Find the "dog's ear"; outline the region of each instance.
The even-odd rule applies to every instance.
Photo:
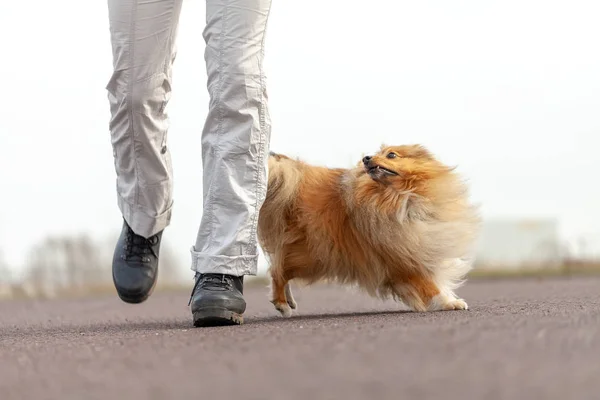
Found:
[[[420,158],[433,159],[433,155],[427,148],[422,145],[417,144],[412,146],[412,152],[416,158]]]
[[[285,155],[273,152],[274,151],[269,151],[269,156],[274,158],[278,161],[282,159],[291,159]]]

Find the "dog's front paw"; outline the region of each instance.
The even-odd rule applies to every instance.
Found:
[[[466,302],[462,299],[455,298],[454,296],[450,296],[442,294],[439,294],[433,298],[429,306],[429,311],[439,311],[462,310],[468,310],[468,306]]]
[[[285,303],[275,302],[274,301],[272,302],[275,308],[280,312],[283,317],[288,318],[292,316],[292,309],[288,303]]]
[[[468,310],[468,304],[462,299],[455,299],[445,303],[442,307],[442,309],[446,311],[453,310]]]

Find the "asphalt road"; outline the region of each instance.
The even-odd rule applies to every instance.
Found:
[[[312,399],[486,399],[600,399],[600,278],[550,278],[543,280],[470,281],[458,293],[468,301],[472,310],[418,314],[400,311],[395,303],[375,300],[353,291],[334,287],[294,288],[299,307],[298,316],[284,321],[267,301],[265,288],[247,289],[246,325],[240,327],[192,328],[186,293],[156,293],[142,305],[127,305],[112,296],[73,300],[0,302],[0,399]]]

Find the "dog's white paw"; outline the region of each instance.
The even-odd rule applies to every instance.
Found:
[[[288,318],[292,316],[292,309],[290,305],[286,303],[273,303],[275,307],[281,314],[284,318]]]
[[[430,311],[439,311],[462,310],[468,310],[468,304],[462,299],[453,298],[448,296],[442,295],[437,295],[432,301],[430,307]]]
[[[442,309],[446,311],[451,310],[468,310],[468,304],[462,299],[455,299],[444,304]]]

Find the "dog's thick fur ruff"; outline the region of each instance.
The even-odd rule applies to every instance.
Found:
[[[322,280],[357,285],[372,296],[397,299],[415,311],[467,309],[466,301],[455,297],[454,290],[461,285],[472,266],[474,245],[479,230],[480,220],[476,207],[469,202],[467,187],[454,170],[438,161],[427,149],[417,144],[382,148],[379,153],[362,161],[353,169],[333,169],[311,165],[285,156],[272,153],[269,159],[268,192],[259,214],[258,231],[259,242],[269,260],[272,286],[271,301],[284,316],[289,316],[296,307],[289,285],[289,280],[298,279],[309,284]]]

